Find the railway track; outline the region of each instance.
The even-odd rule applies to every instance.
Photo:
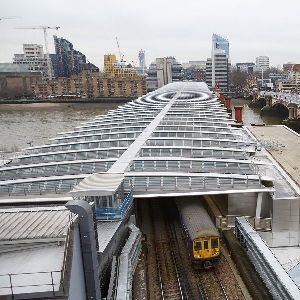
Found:
[[[198,282],[198,288],[201,299],[202,300],[207,300],[211,299],[216,300],[228,300],[230,299],[218,274],[215,269],[210,269],[212,270],[195,271],[199,274],[197,274]]]
[[[142,224],[143,231],[146,237],[146,250],[145,255],[146,261],[146,275],[148,299],[162,299],[171,300],[179,299],[222,300],[238,300],[245,299],[233,275],[227,260],[221,255],[220,260],[215,269],[205,270],[193,270],[186,246],[181,226],[178,220],[176,212],[172,211],[172,201],[161,202],[152,200],[143,205],[142,212],[143,220]]]
[[[154,236],[155,246],[156,262],[158,278],[160,289],[160,298],[165,300],[174,299],[187,299],[183,296],[181,280],[178,270],[177,263],[175,259],[174,251],[170,248],[170,239],[168,235],[168,229],[160,209],[158,205],[154,201],[151,205],[152,222]]]

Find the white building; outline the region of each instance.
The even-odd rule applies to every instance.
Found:
[[[28,65],[29,70],[35,72],[41,72],[44,79],[48,79],[49,77],[48,64],[46,55],[44,54],[43,47],[42,45],[34,44],[23,44],[23,54],[14,54],[13,64],[23,64]],[[52,71],[52,65],[50,61],[50,66]],[[53,70],[52,73],[53,75]]]
[[[269,69],[270,65],[269,58],[268,56],[258,56],[260,57],[256,57],[256,68],[259,70],[265,70]]]

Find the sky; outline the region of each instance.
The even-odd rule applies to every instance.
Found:
[[[0,17],[16,16],[16,19],[0,20],[0,62],[12,62],[13,53],[22,53],[22,43],[29,43],[44,44],[43,30],[15,29],[15,27],[44,25],[62,27],[57,31],[49,29],[48,36],[50,52],[54,53],[53,34],[66,38],[73,43],[75,49],[85,54],[90,62],[102,68],[104,54],[112,53],[119,54],[115,37],[118,37],[122,53],[127,61],[136,63],[139,49],[144,49],[146,53],[146,64],[152,62],[156,57],[173,56],[180,62],[186,62],[190,60],[204,60],[211,55],[211,37],[213,33],[217,33],[229,39],[230,45],[230,54],[232,63],[243,62],[255,62],[255,57],[262,55],[270,56],[270,65],[275,66],[288,62],[300,63],[300,20],[299,16],[300,0],[212,0],[208,1],[198,0],[95,0],[0,0]]]

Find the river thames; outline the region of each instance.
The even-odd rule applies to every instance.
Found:
[[[0,105],[0,124],[1,128],[0,135],[0,151],[9,152],[17,152],[32,145],[40,145],[46,143],[49,138],[55,137],[57,133],[70,130],[84,122],[90,120],[111,110],[116,108],[118,104],[81,103],[72,104],[68,103],[49,103],[39,104],[5,104]],[[280,124],[280,119],[273,117],[261,117],[258,110],[254,110],[249,108],[246,100],[241,100],[235,99],[231,102],[235,105],[243,106],[244,125],[249,125],[253,123]]]

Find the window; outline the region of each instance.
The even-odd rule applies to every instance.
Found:
[[[205,250],[209,249],[208,242],[208,240],[204,240],[204,248]]]
[[[211,238],[211,248],[218,248],[218,239],[217,238],[213,238],[212,240]]]
[[[201,250],[201,242],[199,241],[195,241],[194,244],[194,250],[197,251]]]

